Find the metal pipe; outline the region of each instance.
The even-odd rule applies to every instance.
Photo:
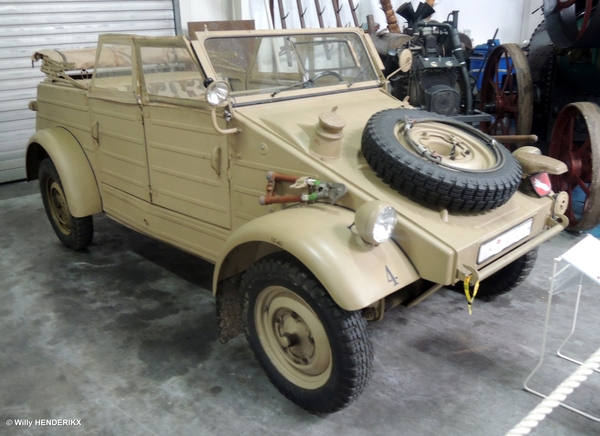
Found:
[[[270,6],[271,2],[270,0],[264,0],[264,3],[267,17],[268,25],[268,26],[271,31],[274,27],[273,22],[273,15],[272,15]]]
[[[370,15],[367,15],[367,31],[369,35],[374,35],[376,32],[376,27],[374,19],[374,17],[372,14],[368,14]]]
[[[303,9],[302,0],[296,0],[297,4],[299,17],[300,23],[302,29],[306,28],[304,17],[306,10],[304,7]]]
[[[494,139],[503,144],[535,144],[538,140],[538,135],[500,135],[490,136]]]
[[[357,27],[361,27],[360,26],[356,12],[357,9],[359,5],[358,3],[355,7],[353,0],[347,0],[349,1],[349,5],[355,26]]]
[[[285,21],[288,15],[289,14],[285,14],[283,3],[283,0],[278,0],[278,3],[280,18],[282,29],[286,29],[287,27]]]
[[[325,8],[324,6],[321,10],[320,2],[319,0],[315,0],[315,4],[320,28],[325,28],[323,18],[322,16],[324,12]]]
[[[338,28],[339,28],[343,27],[341,19],[340,10],[341,12],[341,7],[339,4],[339,0],[332,0],[332,4],[334,9],[334,13],[336,18],[336,24]]]

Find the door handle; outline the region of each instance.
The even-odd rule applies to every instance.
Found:
[[[212,167],[215,171],[217,175],[220,175],[221,169],[221,150],[220,146],[215,146],[212,152],[211,157],[211,165]]]
[[[99,145],[99,124],[97,121],[93,123],[91,127],[91,135],[96,149]]]

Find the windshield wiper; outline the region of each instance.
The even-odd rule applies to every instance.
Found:
[[[298,86],[303,86],[312,81],[312,79],[306,79],[308,80],[301,81],[288,86],[273,92],[271,95],[271,97],[273,97],[279,93],[283,91],[285,91],[294,88]]]
[[[350,88],[354,83],[358,81],[358,79],[362,77],[362,76],[370,67],[370,65],[366,65],[353,80],[348,84],[348,88]]]

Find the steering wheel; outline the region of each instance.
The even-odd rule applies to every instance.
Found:
[[[310,82],[310,85],[306,87],[311,87],[314,83],[316,81],[323,77],[328,76],[333,76],[338,79],[339,82],[342,82],[344,80],[342,76],[336,72],[334,71],[329,70],[327,71],[323,71],[315,75],[307,81],[307,86]]]

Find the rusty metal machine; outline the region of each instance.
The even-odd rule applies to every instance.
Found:
[[[501,44],[488,53],[482,73],[480,92],[475,86],[476,77],[466,75],[464,66],[472,52],[469,38],[457,32],[458,11],[454,11],[444,23],[428,19],[435,11],[429,4],[421,3],[415,11],[410,2],[403,3],[395,12],[408,22],[402,33],[385,32],[371,36],[385,64],[394,96],[402,100],[408,95],[412,105],[478,125],[481,130],[490,135],[504,137],[504,144],[512,148],[531,139],[530,133],[549,143],[548,154],[566,163],[569,172],[553,178],[554,189],[567,191],[571,200],[567,215],[571,222],[570,229],[579,231],[592,229],[600,223],[600,119],[600,15],[599,0],[544,0],[543,9],[545,20],[534,33],[525,52],[518,44]]]
[[[406,26],[400,34],[393,31],[395,20],[390,23],[390,16],[382,0],[382,7],[386,13],[389,32],[381,32],[371,36],[386,67],[385,74],[389,77],[393,94],[402,100],[408,95],[412,105],[426,110],[444,115],[479,126],[484,132],[494,136],[512,135],[512,141],[531,141],[531,137],[519,138],[514,136],[530,134],[533,101],[530,75],[527,60],[520,47],[514,43],[497,46],[485,59],[477,60],[483,64],[485,60],[489,67],[483,72],[483,77],[469,75],[469,65],[472,61],[473,48],[470,38],[458,31],[459,11],[453,11],[443,23],[429,18],[435,11],[430,4],[421,2],[415,10],[410,2],[403,3],[395,12],[407,22]],[[476,85],[479,80],[483,83],[480,94]]]
[[[467,62],[471,47],[467,37],[458,33],[458,11],[454,12],[445,23],[427,19],[436,11],[428,4],[421,2],[415,11],[410,2],[406,2],[396,10],[397,14],[406,20],[407,25],[401,33],[381,33],[372,37],[386,67],[385,75],[390,78],[393,94],[401,99],[409,95],[411,104],[431,112],[453,117],[465,122],[476,123],[491,119],[475,109],[473,104],[472,83],[468,73]]]
[[[542,139],[549,141],[549,155],[567,163],[569,171],[563,175],[554,178],[553,183],[557,188],[568,192],[572,200],[567,215],[571,221],[570,228],[574,230],[588,230],[597,226],[600,221],[600,105],[600,24],[600,9],[598,0],[544,0],[543,8],[544,20],[533,33],[528,49],[528,59],[532,76],[534,100],[532,131]]]

